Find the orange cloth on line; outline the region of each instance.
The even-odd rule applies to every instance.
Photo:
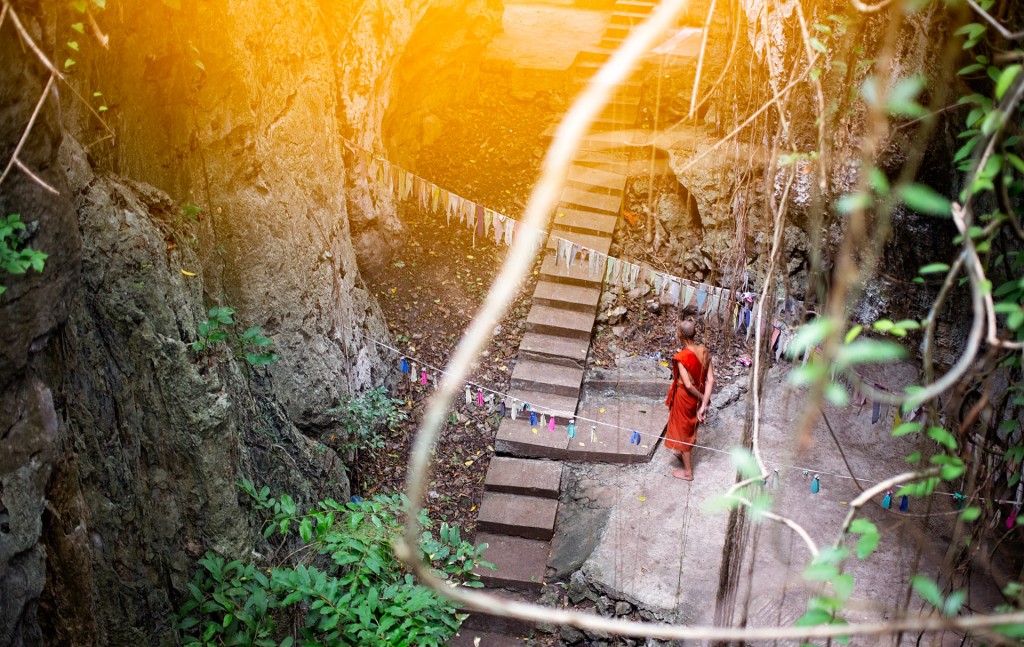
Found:
[[[685,387],[679,374],[679,363],[683,365],[689,374],[696,389],[703,394],[707,372],[707,365],[702,362],[693,351],[684,348],[673,357],[672,366],[672,381],[665,404],[670,408],[669,419],[665,436],[665,445],[668,449],[678,451],[687,451],[691,449],[690,445],[695,442],[698,422],[696,415],[702,400],[693,396]],[[704,353],[707,359],[708,354]]]

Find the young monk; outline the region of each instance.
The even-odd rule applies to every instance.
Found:
[[[670,414],[664,444],[682,461],[683,467],[674,469],[671,474],[678,479],[693,481],[691,451],[696,439],[697,424],[704,422],[714,383],[714,374],[709,350],[695,342],[696,327],[693,321],[688,320],[677,323],[677,338],[682,348],[672,359],[672,381],[665,404],[670,408]]]

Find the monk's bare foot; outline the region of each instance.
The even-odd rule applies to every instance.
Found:
[[[672,470],[672,476],[679,479],[687,481],[692,481],[693,477],[692,473],[688,472],[685,469],[679,468]]]

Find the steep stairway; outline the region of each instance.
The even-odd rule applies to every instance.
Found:
[[[640,82],[632,79],[623,85],[593,126],[568,174],[551,226],[549,238],[511,380],[510,397],[533,408],[502,419],[495,440],[495,454],[487,471],[484,496],[478,514],[476,541],[489,543],[484,558],[496,565],[497,571],[481,570],[480,575],[486,586],[535,596],[543,585],[557,513],[563,460],[631,463],[649,461],[657,443],[630,444],[628,432],[577,420],[576,416],[640,431],[647,439],[661,435],[668,414],[647,412],[641,402],[620,401],[600,407],[580,403],[581,387],[604,278],[604,268],[592,273],[584,262],[570,267],[557,257],[559,238],[607,255],[622,206],[628,169],[628,155],[639,114]],[[657,3],[645,0],[617,0],[600,47],[578,53],[572,69],[573,80],[580,86],[596,72],[629,31],[649,14]],[[474,611],[451,644],[485,647],[518,644],[531,627]]]

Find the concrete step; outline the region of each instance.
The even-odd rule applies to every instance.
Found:
[[[618,215],[606,214],[600,214],[562,207],[558,209],[552,221],[552,230],[562,230],[610,238],[613,233],[618,219]]]
[[[474,632],[491,636],[520,636],[525,637],[533,633],[533,625],[523,621],[503,616],[496,616],[469,609],[460,609],[462,613],[468,614],[461,627],[459,633]],[[514,599],[522,594],[510,593]],[[505,643],[493,643],[498,647],[503,647]],[[519,647],[524,647],[525,643],[520,639]],[[486,645],[481,641],[480,647]]]
[[[622,201],[621,197],[581,190],[573,187],[567,187],[561,192],[559,204],[560,208],[571,208],[598,213],[617,215],[621,208]]]
[[[628,9],[616,7],[609,19],[609,25],[619,25],[636,26],[643,22],[649,15],[651,11],[636,11],[631,8]]]
[[[625,187],[626,179],[625,175],[606,171],[582,165],[572,165],[567,177],[567,185],[577,188],[593,192],[603,193],[621,198]],[[635,121],[629,121],[630,128]]]
[[[498,456],[491,459],[485,478],[485,490],[490,491],[544,498],[558,498],[564,464],[555,461],[533,460]]]
[[[596,314],[567,309],[534,303],[527,317],[527,331],[544,334],[567,337],[584,340],[590,339]]]
[[[519,347],[518,358],[556,365],[576,367],[584,367],[589,349],[590,341],[586,340],[531,332],[526,332],[523,337]]]
[[[555,415],[557,419],[557,424],[565,425],[575,414],[578,398],[550,393],[512,387],[508,395],[522,403],[529,403],[538,414],[543,414],[548,416]],[[507,421],[516,422],[528,421],[529,412],[519,412],[517,421],[512,421],[507,417]],[[530,427],[527,422],[525,426]]]
[[[553,535],[558,505],[558,500],[484,491],[477,519],[477,527],[479,531],[487,533],[510,535],[527,539],[549,541]]]
[[[461,628],[447,643],[449,647],[524,647],[524,638],[516,636],[479,630]]]
[[[556,224],[552,229],[551,234],[548,238],[547,249],[557,251],[559,238],[579,245],[589,250],[596,251],[600,253],[607,254],[610,248],[611,240],[610,236],[603,235],[587,234],[559,228]],[[580,260],[581,253],[574,262],[574,264],[581,262],[585,262]]]
[[[580,387],[582,383],[583,369],[578,367],[555,365],[519,358],[511,375],[511,388],[516,389],[521,389],[548,393],[570,397],[578,398]]]
[[[542,263],[540,277],[543,280],[565,284],[589,287],[599,287],[603,281],[603,270],[591,276],[587,264],[578,263],[568,269],[564,263],[555,264],[555,253],[549,252]]]
[[[617,0],[614,5],[614,9],[617,11],[631,12],[637,14],[649,14],[657,4],[656,2],[649,2],[641,0]]]
[[[481,568],[476,571],[486,587],[497,587],[529,592],[538,592],[542,589],[550,550],[550,542],[505,535],[478,533],[475,538],[475,544],[485,543],[489,545],[482,555],[483,559],[496,565],[496,570]]]
[[[580,50],[577,54],[574,60],[574,65],[585,61],[593,61],[602,63],[608,60],[614,50],[599,47],[597,48],[585,48]]]
[[[623,155],[612,153],[597,151],[580,151],[576,156],[574,160],[574,165],[579,165],[586,166],[624,175],[628,174],[629,168],[629,163],[627,158]]]
[[[586,313],[595,313],[600,297],[600,289],[595,287],[575,286],[546,281],[538,281],[533,297],[535,303],[551,306],[557,306],[566,309],[576,310]]]
[[[503,419],[495,437],[495,451],[499,454],[525,458],[544,458],[564,461],[568,456],[569,439],[566,430],[566,424],[571,414],[565,414],[556,419],[561,423],[561,427],[557,423],[554,432],[540,426],[531,427],[527,418],[520,416],[517,420]]]
[[[593,462],[620,463],[628,464],[649,462],[668,421],[668,410],[659,399],[655,400],[640,401],[599,399],[595,401],[582,403],[576,421],[576,435],[567,447],[570,460]],[[641,433],[640,445],[630,443],[632,429]],[[592,441],[591,426],[595,427]]]

